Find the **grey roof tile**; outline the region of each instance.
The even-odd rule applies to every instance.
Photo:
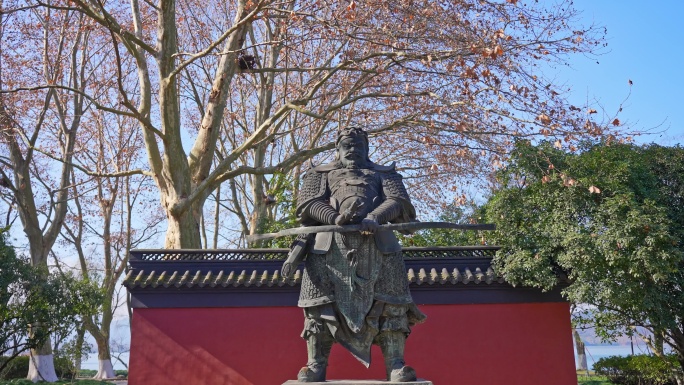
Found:
[[[177,287],[181,287],[179,286],[185,285],[188,280],[190,272],[189,270],[186,270],[182,277],[176,282],[173,284]]]
[[[163,285],[166,289],[167,288],[172,284],[174,283],[178,275],[178,271],[174,271],[172,275],[169,279],[169,280],[164,283]]]
[[[216,277],[210,284],[211,287],[215,287],[220,284],[224,276],[224,271],[222,270],[220,270]]]
[[[162,271],[158,274],[156,270],[130,270],[124,278],[124,285],[128,288],[153,288],[162,287],[167,288],[173,286],[177,288],[186,287],[190,288],[197,287],[248,287],[252,286],[261,287],[272,287],[295,286],[301,283],[303,273],[302,269],[297,269],[291,278],[286,278],[277,270],[271,271],[258,269],[244,270],[234,270],[204,271],[192,269],[181,272],[177,271]],[[490,266],[484,273],[480,267],[475,268],[474,272],[468,267],[463,268],[463,272],[456,267],[442,268],[429,268],[429,272],[424,268],[420,268],[416,274],[415,268],[408,268],[407,273],[407,279],[410,284],[417,285],[466,285],[471,283],[478,284],[482,283],[487,284],[503,283],[506,281]],[[562,281],[567,277],[560,277]]]

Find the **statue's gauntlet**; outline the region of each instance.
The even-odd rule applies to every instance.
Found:
[[[329,204],[323,201],[317,200],[312,202],[309,206],[307,210],[310,217],[323,224],[327,224],[331,225],[335,224],[335,220],[339,213]]]

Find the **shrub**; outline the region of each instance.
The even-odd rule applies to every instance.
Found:
[[[634,355],[632,356],[613,356],[599,359],[593,366],[596,374],[605,375],[615,384],[624,385],[677,385],[673,370],[679,366],[674,355],[670,355],[662,358],[652,355]]]
[[[127,378],[128,376],[128,370],[115,370],[116,377],[117,376],[122,376]]]
[[[93,377],[97,374],[97,370],[87,369],[81,369],[79,372],[78,377],[85,378],[89,378]]]
[[[0,373],[0,379],[9,379],[26,378],[29,370],[29,364],[30,356],[18,356],[12,360],[2,373]],[[67,378],[69,379],[74,378],[75,374],[73,363],[65,357],[55,357],[54,360],[55,369],[56,373],[59,378]],[[0,357],[0,361],[8,360],[8,357]]]
[[[11,360],[11,361],[2,373],[0,373],[0,379],[26,378],[29,368],[29,356],[18,356]],[[0,361],[4,362],[10,358],[8,357],[0,357]]]
[[[58,377],[66,379],[72,379],[76,377],[76,370],[73,362],[69,358],[65,357],[55,357],[54,359],[55,371]]]

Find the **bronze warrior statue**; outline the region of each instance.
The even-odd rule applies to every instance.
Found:
[[[298,374],[298,380],[302,382],[325,381],[328,358],[333,343],[338,342],[368,367],[370,363],[370,349],[372,344],[379,344],[384,356],[388,380],[403,382],[415,381],[416,377],[414,369],[406,365],[404,359],[404,346],[411,326],[424,321],[426,317],[412,301],[400,246],[393,232],[378,230],[379,225],[391,222],[407,222],[415,220],[415,212],[401,178],[392,165],[383,166],[372,163],[368,157],[368,136],[361,128],[351,127],[340,132],[337,139],[337,155],[334,162],[313,168],[305,175],[297,209],[298,218],[303,226],[361,224],[361,232],[309,234],[295,241],[291,253],[307,253],[299,303],[305,314],[305,325],[302,337],[307,341],[308,361]]]

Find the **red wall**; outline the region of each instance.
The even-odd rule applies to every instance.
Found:
[[[306,362],[306,343],[299,337],[303,326],[303,310],[293,307],[248,307],[242,308],[192,308],[156,309],[136,308],[133,313],[129,385],[203,384],[207,385],[230,384],[279,385],[289,379],[295,379],[298,371]],[[568,303],[537,303],[527,304],[449,305],[424,305],[419,307],[429,316],[427,323],[415,327],[407,343],[406,361],[416,369],[419,377],[431,380],[436,385],[464,384],[493,385],[576,385],[569,310]],[[383,360],[379,348],[373,351],[373,364],[367,369],[342,348],[335,344],[330,360],[328,379],[355,379],[384,378]]]

